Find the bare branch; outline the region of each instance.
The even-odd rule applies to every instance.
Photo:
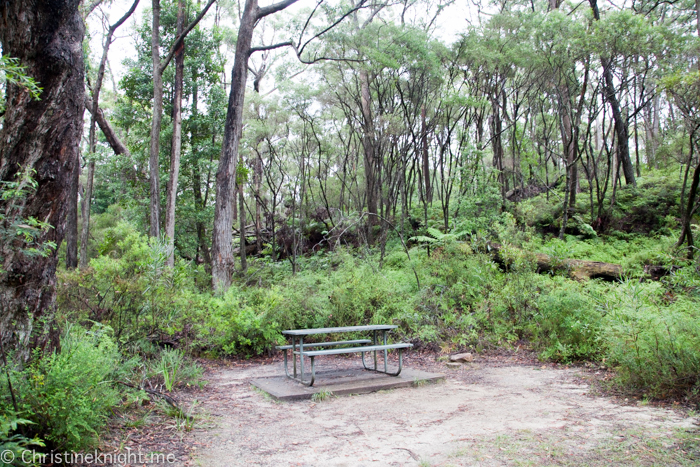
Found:
[[[260,20],[264,17],[277,12],[285,9],[291,5],[297,2],[299,0],[285,0],[262,8],[258,8],[255,16],[256,20]]]
[[[108,143],[116,155],[120,155],[123,154],[130,158],[131,154],[127,148],[119,138],[104,115],[103,111],[98,107],[95,115],[95,119],[106,138]],[[92,114],[93,110],[92,105],[92,100],[86,93],[85,98],[85,108]]]
[[[94,0],[87,8],[83,10],[83,12],[82,16],[84,20],[105,0]]]
[[[290,41],[286,41],[288,42],[284,42],[266,46],[253,47],[249,49],[248,53],[251,55],[256,52],[263,51],[271,50],[283,47],[294,47],[294,44]],[[254,70],[250,70],[251,72]]]
[[[308,44],[313,40],[320,37],[333,28],[339,24],[346,18],[363,7],[367,0],[359,0],[357,4],[353,8],[349,10],[337,20],[329,26],[318,33],[305,42],[302,46],[298,48],[297,55],[299,59],[303,63],[308,63],[301,59],[301,55]],[[301,46],[301,40],[300,43]]]
[[[169,53],[165,59],[161,64],[160,70],[161,75],[167,67],[170,62],[182,43],[184,39],[193,28],[197,25],[207,12],[210,7],[217,1],[215,0],[209,0],[209,1],[199,14],[185,29],[181,35],[177,37],[170,49]]]
[[[110,26],[110,30],[113,32],[118,28],[132,15],[136,8],[139,2],[139,0],[135,0],[131,7],[124,16],[117,21],[114,25]]]

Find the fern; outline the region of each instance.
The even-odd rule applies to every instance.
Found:
[[[469,232],[463,231],[452,233],[444,233],[434,228],[430,227],[426,229],[428,234],[432,236],[426,236],[420,235],[412,237],[409,240],[418,242],[424,244],[428,244],[438,246],[446,244],[450,242],[459,240],[468,234]]]

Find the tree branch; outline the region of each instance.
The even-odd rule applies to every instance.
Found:
[[[313,40],[321,36],[336,26],[346,18],[363,7],[367,0],[359,0],[356,6],[349,10],[336,21],[332,24],[306,41],[298,50],[298,52],[295,47],[295,50],[299,59],[303,63],[308,63],[301,59],[301,55],[308,44]],[[300,43],[301,45],[301,38]]]
[[[285,9],[291,5],[297,2],[299,0],[284,0],[277,3],[262,8],[258,8],[255,16],[256,20],[260,20],[264,17],[277,12]]]
[[[95,0],[95,1],[91,3],[88,7],[83,10],[83,12],[82,16],[84,20],[104,1],[102,0]]]
[[[98,106],[95,119],[106,138],[108,143],[116,155],[125,155],[128,157],[132,157],[129,151],[119,138],[114,130],[109,123],[109,122],[104,115],[103,111]],[[85,108],[92,114],[93,110],[92,105],[92,100],[86,93],[85,98]]]
[[[251,55],[256,52],[263,51],[271,50],[287,46],[292,47],[294,47],[294,44],[290,41],[286,41],[288,42],[284,42],[266,46],[253,47],[249,49],[248,53]]]
[[[110,29],[113,32],[118,28],[132,15],[136,8],[139,2],[139,0],[135,0],[131,7],[124,16],[117,21],[114,25],[110,26],[109,30]]]
[[[170,49],[169,53],[165,59],[161,64],[160,70],[161,75],[167,67],[169,63],[182,43],[184,39],[188,34],[199,22],[204,16],[216,0],[209,0],[209,1],[199,14],[185,29],[181,35],[177,37]]]

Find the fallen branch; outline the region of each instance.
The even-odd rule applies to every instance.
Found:
[[[579,260],[571,259],[561,259],[544,254],[538,253],[533,253],[537,263],[537,271],[541,273],[547,272],[564,271],[568,272],[568,276],[577,280],[585,280],[599,278],[609,281],[619,281],[622,277],[622,267],[617,264],[594,261]],[[503,266],[508,266],[509,262],[502,255],[503,246],[494,242],[490,242],[486,244],[485,252],[491,253],[496,263]]]
[[[139,387],[122,381],[115,381],[118,383],[123,385],[137,390],[141,390],[152,396],[156,396],[161,398],[172,407],[183,417],[189,420],[193,417],[186,415],[175,399],[168,395],[161,392],[149,389],[144,388],[143,386]]]

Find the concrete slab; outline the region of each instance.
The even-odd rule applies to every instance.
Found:
[[[329,391],[334,395],[362,394],[391,389],[409,387],[418,384],[432,383],[444,380],[445,374],[431,373],[414,369],[404,368],[399,376],[394,377],[361,369],[354,368],[352,369],[317,371],[314,386],[308,387],[286,377],[285,375],[253,379],[251,383],[274,398],[283,401],[304,400],[311,399],[316,392]]]

